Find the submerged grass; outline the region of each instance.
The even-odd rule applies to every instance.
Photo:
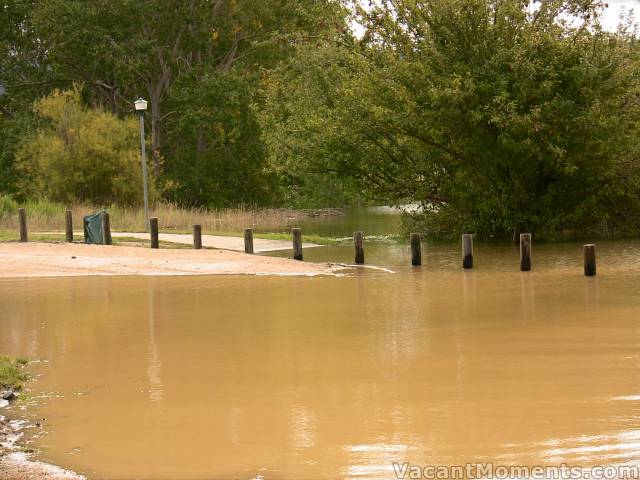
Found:
[[[0,389],[5,389],[20,390],[23,386],[28,377],[24,371],[24,367],[27,363],[26,359],[20,357],[16,358],[0,355]]]

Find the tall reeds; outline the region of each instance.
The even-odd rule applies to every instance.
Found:
[[[223,209],[184,208],[170,203],[158,203],[151,208],[150,216],[159,218],[162,231],[170,230],[190,232],[194,224],[201,224],[203,232],[236,233],[241,232],[246,228],[253,228],[257,231],[268,232],[279,232],[289,224],[307,216],[307,212],[287,209],[262,209],[243,207]],[[109,211],[113,231],[140,232],[145,230],[143,208],[124,207],[119,205],[103,206],[96,206],[79,204],[70,206],[52,202],[45,199],[20,203],[6,196],[0,196],[0,229],[14,229],[18,228],[17,212],[20,207],[25,207],[30,231],[43,232],[64,231],[65,223],[65,212],[69,207],[73,213],[75,229],[80,229],[82,217],[105,208]]]

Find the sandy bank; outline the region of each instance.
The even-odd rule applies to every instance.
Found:
[[[286,258],[267,257],[222,250],[153,249],[140,247],[95,245],[59,243],[8,243],[0,243],[0,278],[102,275],[202,275],[225,274],[286,275],[319,275],[332,274],[343,267],[333,265],[294,261]]]
[[[84,480],[85,477],[49,464],[32,460],[29,454],[24,453],[16,444],[21,435],[19,422],[12,422],[0,415],[0,480],[25,480],[29,479],[50,480]]]

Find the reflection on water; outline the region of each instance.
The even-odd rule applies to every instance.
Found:
[[[63,396],[43,400],[34,415],[47,418],[48,435],[37,441],[44,459],[103,478],[288,478],[393,478],[393,461],[421,465],[490,462],[554,465],[564,462],[585,466],[636,461],[640,456],[640,245],[632,243],[599,245],[598,278],[582,277],[579,245],[538,246],[534,252],[534,272],[518,273],[517,249],[476,246],[477,270],[461,270],[458,246],[426,246],[423,268],[410,269],[405,247],[369,245],[368,261],[392,266],[396,275],[369,271],[345,278],[196,277],[7,280],[0,282],[0,351],[50,360],[34,366],[41,375],[33,385],[34,393],[55,392]],[[319,259],[352,254],[346,247],[308,251]]]
[[[149,357],[147,370],[149,385],[149,399],[155,402],[159,402],[162,400],[163,390],[162,392],[163,385],[160,377],[161,363],[158,347],[155,334],[155,323],[154,298],[155,288],[149,288],[148,295],[149,300],[148,307],[149,337]]]

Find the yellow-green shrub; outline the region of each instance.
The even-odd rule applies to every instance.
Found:
[[[35,135],[23,143],[18,152],[19,166],[24,175],[23,191],[31,196],[43,196],[55,201],[67,203],[85,202],[96,204],[117,203],[131,205],[140,203],[142,199],[142,182],[139,151],[137,122],[135,118],[121,119],[111,113],[98,109],[88,109],[81,102],[79,89],[66,91],[55,91],[50,95],[37,101],[33,107],[42,124]]]

